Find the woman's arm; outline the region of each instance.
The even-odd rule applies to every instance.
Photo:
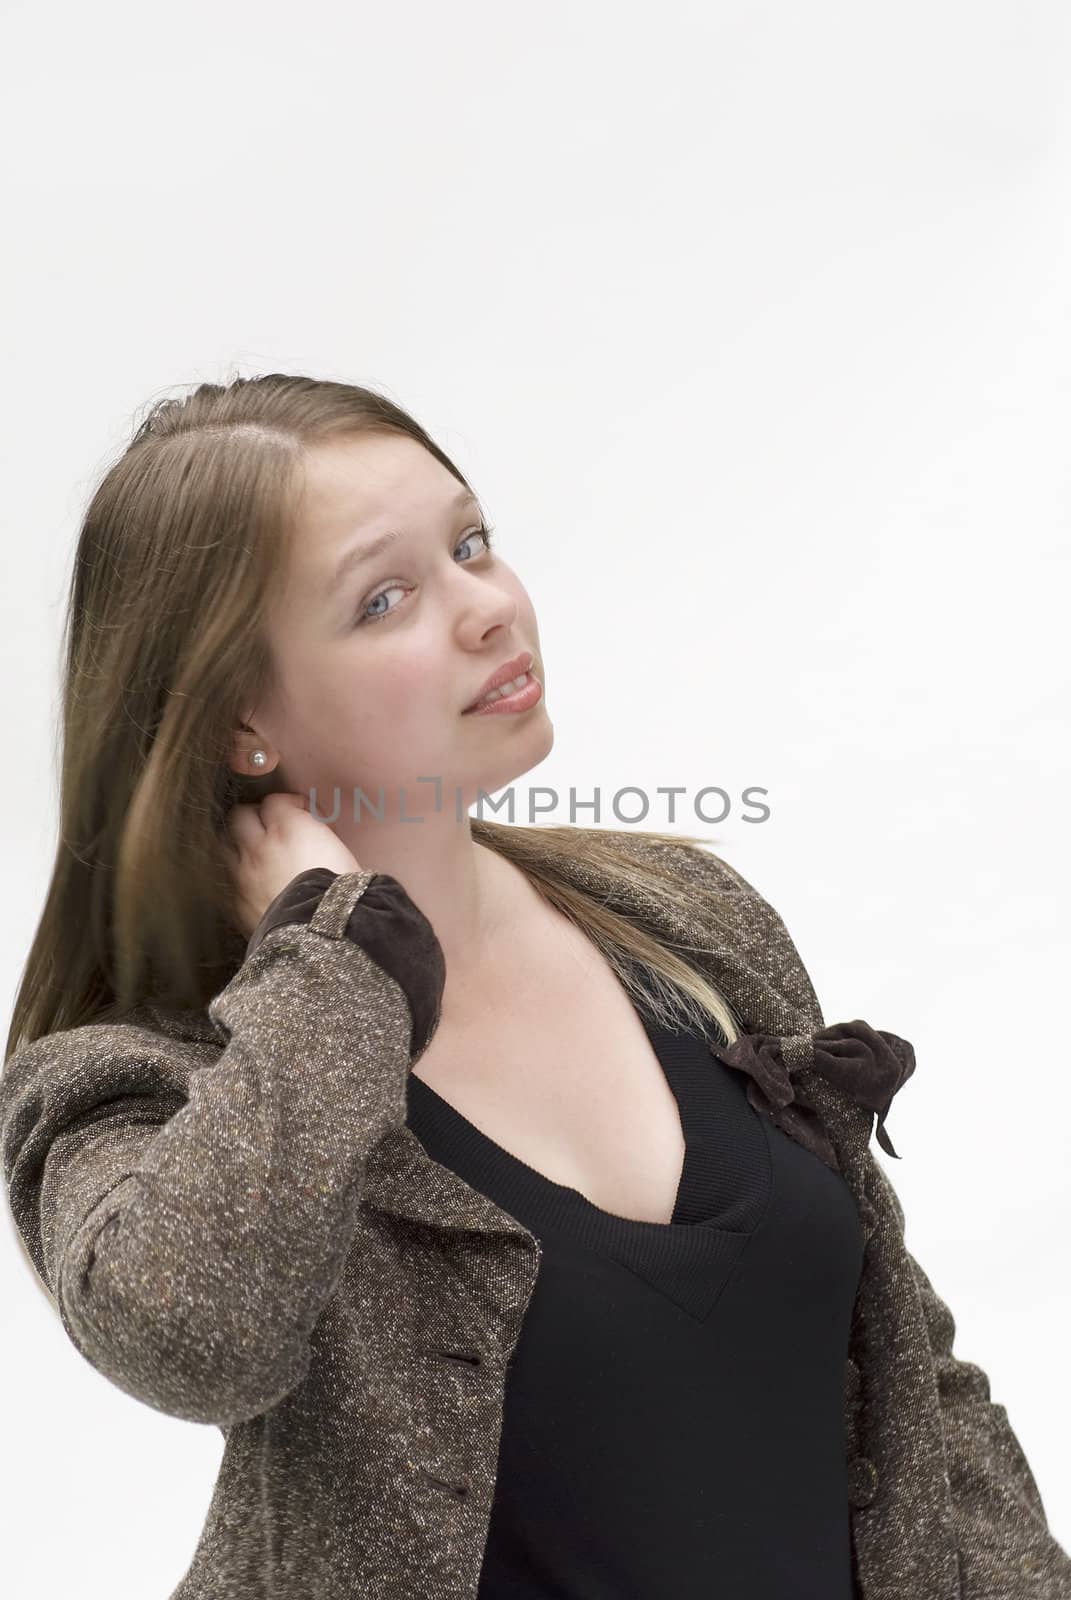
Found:
[[[982,1368],[953,1354],[956,1325],[950,1308],[937,1294],[926,1272],[910,1252],[906,1252],[922,1309],[935,1368],[954,1517],[967,1595],[1034,1595],[1049,1600],[1071,1600],[1071,1557],[1051,1535],[1040,1491],[1004,1406],[991,1400],[990,1380]],[[871,1156],[867,1167],[889,1201],[903,1235],[906,1217],[893,1185],[880,1163]]]
[[[294,880],[265,913],[239,970],[206,1009],[224,1044],[174,1037],[131,1022],[91,1024],[40,1038],[10,1059],[0,1082],[0,1145],[13,1216],[73,1343],[91,1364],[124,1391],[169,1415],[224,1426],[269,1409],[305,1376],[312,1331],[351,1250],[367,1154],[387,1129],[405,1120],[407,1071],[437,1027],[445,970],[441,948],[429,923],[394,877],[361,871],[340,876],[319,868]]]

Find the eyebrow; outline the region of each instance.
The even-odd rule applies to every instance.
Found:
[[[396,543],[401,536],[400,530],[391,529],[369,541],[351,546],[337,563],[325,587],[325,594],[329,597],[341,581],[357,567],[371,560]],[[479,505],[476,495],[463,487],[448,504],[450,510],[457,510],[469,504]]]

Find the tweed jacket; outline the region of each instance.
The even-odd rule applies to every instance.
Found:
[[[98,1372],[149,1407],[222,1430],[225,1449],[202,1534],[174,1600],[474,1600],[489,1525],[508,1365],[540,1267],[540,1242],[501,1208],[429,1156],[406,1124],[406,1076],[437,1028],[446,969],[429,921],[390,874],[317,870],[297,876],[267,909],[234,976],[202,1012],[143,1005],[123,1018],[45,1035],[13,1055],[0,1080],[0,1144],[12,1216],[74,1346]],[[1071,1600],[1071,1559],[1050,1533],[1040,1492],[1003,1406],[992,1401],[985,1372],[953,1355],[954,1318],[904,1244],[904,1211],[871,1149],[875,1082],[828,1046],[840,1039],[896,1040],[861,1023],[827,1030],[809,977],[779,915],[741,875],[705,847],[674,846],[622,829],[616,858],[654,859],[687,886],[687,917],[607,868],[577,863],[562,869],[577,888],[626,915],[713,979],[766,1052],[763,1071],[752,1057],[756,1101],[838,1166],[855,1196],[866,1242],[843,1379],[853,1575],[862,1600]]]

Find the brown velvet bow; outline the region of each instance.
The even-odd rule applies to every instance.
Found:
[[[712,1053],[723,1063],[748,1074],[747,1095],[750,1103],[836,1171],[840,1164],[815,1108],[793,1076],[806,1066],[863,1107],[878,1114],[876,1137],[883,1151],[899,1160],[884,1125],[894,1095],[916,1069],[913,1045],[894,1034],[875,1029],[861,1019],[825,1027],[811,1035],[787,1036],[745,1034],[729,1045],[711,1044]]]

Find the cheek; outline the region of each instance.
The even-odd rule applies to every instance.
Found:
[[[405,648],[392,649],[384,639],[376,650],[363,651],[359,665],[352,663],[338,673],[339,682],[332,684],[330,694],[336,705],[342,704],[338,714],[352,734],[362,745],[372,738],[380,750],[392,749],[412,738],[424,745],[441,727],[443,706],[460,692],[444,672],[441,654],[412,649],[412,641],[407,639]]]

